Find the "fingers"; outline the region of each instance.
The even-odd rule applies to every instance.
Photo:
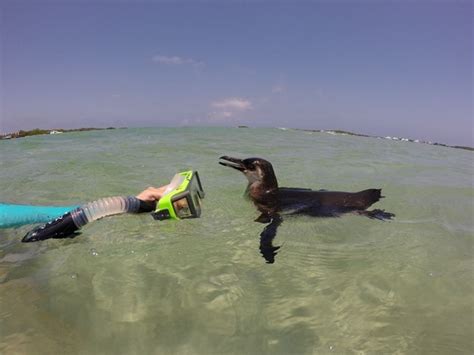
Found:
[[[136,196],[139,199],[143,201],[150,202],[154,202],[159,200],[163,195],[168,185],[165,185],[158,188],[153,187],[149,187],[140,193]]]

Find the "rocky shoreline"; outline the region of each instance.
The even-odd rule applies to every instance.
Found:
[[[340,130],[321,130],[299,129],[292,129],[298,131],[313,132],[320,133],[325,133],[335,135],[347,135],[363,137],[382,139],[407,142],[426,144],[451,148],[468,150],[470,151],[474,151],[473,147],[453,145],[449,145],[441,143],[420,140],[416,139],[412,139],[399,137],[385,136],[386,137],[378,136],[374,136],[363,134],[356,133],[348,131]]]
[[[101,128],[97,128],[87,127],[89,128],[67,129],[41,129],[37,128],[32,130],[22,130],[12,133],[0,135],[0,140],[5,139],[9,139],[20,138],[37,135],[58,134],[69,132],[93,131],[98,130],[109,130],[116,129],[115,127]]]

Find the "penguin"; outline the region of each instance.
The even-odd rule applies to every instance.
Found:
[[[260,158],[250,158],[242,159],[226,156],[221,156],[219,163],[224,166],[233,168],[243,173],[248,181],[246,194],[256,207],[261,215],[254,221],[267,224],[261,235],[260,251],[268,263],[273,263],[276,252],[280,247],[273,247],[272,241],[276,235],[277,229],[283,220],[281,215],[305,215],[315,217],[337,217],[349,213],[360,215],[375,219],[384,220],[391,220],[396,215],[379,209],[367,210],[370,206],[378,201],[383,197],[379,188],[368,189],[357,192],[350,192],[319,190],[315,190],[304,188],[295,188],[279,187],[278,182],[272,164],[267,160]]]

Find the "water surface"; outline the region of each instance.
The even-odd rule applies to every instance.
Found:
[[[199,171],[206,193],[202,218],[195,220],[157,222],[147,214],[109,217],[86,226],[78,238],[23,244],[19,240],[32,226],[0,230],[0,353],[59,354],[363,354],[473,354],[473,152],[412,143],[274,129],[185,128],[173,129],[153,128],[82,132],[0,141],[0,200],[4,202],[58,205],[81,203],[108,196],[135,194],[148,186],[166,184],[176,172],[193,168]],[[274,243],[282,246],[273,265],[266,264],[258,249],[262,224],[252,222],[258,215],[253,206],[242,197],[247,180],[240,173],[216,164],[220,155],[264,157],[272,162],[281,186],[353,191],[381,187],[386,197],[374,206],[397,214],[393,222],[381,222],[353,215],[335,219],[287,218],[280,228]]]

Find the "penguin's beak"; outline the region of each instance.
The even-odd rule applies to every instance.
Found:
[[[218,159],[225,160],[225,162],[219,161],[219,165],[220,164],[224,166],[231,167],[242,172],[247,169],[242,159],[235,158],[227,156],[222,156]]]

